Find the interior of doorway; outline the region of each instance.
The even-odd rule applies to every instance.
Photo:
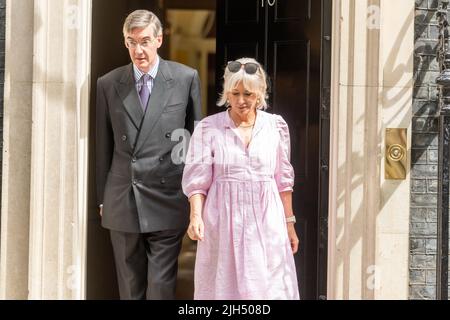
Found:
[[[123,43],[122,28],[125,17],[131,12],[137,9],[147,9],[152,11],[160,17],[165,29],[163,46],[158,50],[162,58],[176,61],[191,66],[199,71],[202,89],[204,115],[210,114],[210,108],[214,108],[217,95],[215,88],[215,68],[216,32],[215,15],[216,1],[206,0],[187,1],[179,0],[97,0],[92,3],[91,73],[91,88],[90,99],[92,106],[89,112],[90,129],[89,134],[89,161],[88,222],[86,292],[86,299],[119,299],[113,254],[108,231],[101,227],[101,221],[96,204],[95,157],[95,116],[96,82],[99,77],[116,68],[130,63],[130,58],[128,52]],[[177,299],[191,299],[193,295],[193,277],[196,246],[193,242],[185,238],[180,256]]]
[[[165,36],[166,48],[169,60],[180,62],[193,68],[198,70],[201,84],[203,116],[209,114],[212,106],[215,106],[216,97],[215,74],[216,34],[215,10],[200,8],[192,9],[180,8],[180,6],[165,7]],[[177,288],[177,299],[192,299],[194,290],[194,269],[195,261],[196,243],[185,236],[179,259],[178,279]]]

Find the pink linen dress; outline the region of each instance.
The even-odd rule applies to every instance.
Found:
[[[258,110],[249,147],[245,147],[234,124],[227,111],[204,118],[196,127],[191,139],[182,180],[183,192],[189,197],[198,193],[207,195],[202,215],[204,223],[204,241],[198,241],[194,280],[195,286],[194,299],[208,300],[217,299],[229,300],[246,299],[299,299],[299,295],[294,260],[287,233],[284,211],[279,192],[293,190],[294,174],[290,161],[290,142],[288,126],[281,116],[271,114]]]

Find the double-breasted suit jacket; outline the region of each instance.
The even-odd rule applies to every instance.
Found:
[[[172,137],[174,130],[184,128],[192,132],[195,120],[201,120],[201,101],[199,80],[197,71],[181,64],[161,59],[145,114],[141,106],[135,83],[132,64],[118,68],[99,78],[97,84],[96,119],[96,159],[97,203],[103,205],[102,226],[108,229],[125,232],[140,233],[186,228],[189,221],[188,202],[181,189],[181,178],[184,165],[172,160],[172,149],[181,143],[177,137]]]

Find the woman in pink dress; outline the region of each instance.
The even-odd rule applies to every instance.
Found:
[[[269,114],[263,111],[267,106],[266,98],[267,94],[266,75],[260,64],[252,58],[242,58],[228,63],[224,76],[224,89],[218,104],[228,106],[226,111],[204,118],[196,127],[190,142],[182,182],[183,190],[189,199],[191,208],[188,236],[193,240],[198,240],[194,279],[195,285],[194,299],[209,299],[299,299],[296,272],[293,255],[298,249],[299,241],[294,228],[295,218],[292,208],[292,197],[294,174],[290,161],[290,142],[288,126],[281,116]]]

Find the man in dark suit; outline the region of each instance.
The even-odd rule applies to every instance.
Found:
[[[201,103],[199,79],[197,71],[181,64],[164,60],[156,53],[162,42],[162,27],[158,18],[151,11],[139,10],[130,14],[125,21],[123,33],[132,63],[114,70],[98,79],[97,84],[96,121],[96,166],[98,203],[102,217],[102,226],[109,229],[114,253],[121,299],[174,299],[178,261],[182,240],[189,222],[188,202],[181,189],[182,165],[172,157],[172,149],[179,143],[178,139],[172,139],[173,130],[185,128],[192,132],[195,120],[201,119]]]

